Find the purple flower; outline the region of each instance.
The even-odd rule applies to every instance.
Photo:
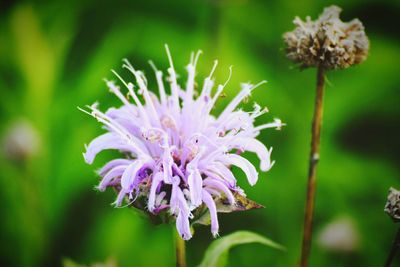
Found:
[[[123,66],[135,76],[136,84],[123,80],[116,72],[112,71],[127,89],[132,102],[128,100],[113,81],[106,80],[107,87],[123,102],[120,108],[111,108],[104,113],[97,108],[97,104],[88,107],[90,111],[85,111],[102,123],[108,132],[94,139],[86,148],[84,155],[86,163],[91,164],[97,154],[103,150],[112,149],[120,151],[122,156],[109,162],[98,171],[102,179],[97,188],[102,192],[108,187],[114,187],[118,193],[115,205],[120,207],[125,198],[129,203],[155,216],[165,211],[176,223],[177,230],[185,241],[193,237],[189,225],[195,219],[194,214],[200,209],[209,212],[211,220],[211,231],[214,236],[218,235],[219,226],[217,217],[218,202],[222,197],[231,205],[235,204],[235,194],[244,195],[231,171],[231,165],[241,168],[252,186],[257,182],[258,172],[250,162],[239,154],[245,151],[255,152],[260,160],[260,169],[267,172],[274,164],[270,157],[273,148],[267,149],[256,137],[260,131],[267,128],[280,128],[283,124],[277,119],[270,123],[254,126],[254,119],[268,111],[255,104],[253,112],[246,112],[237,108],[241,101],[250,95],[253,89],[264,83],[264,81],[255,85],[246,83],[241,85],[241,91],[225,108],[220,115],[215,116],[210,113],[227,83],[218,85],[214,90],[213,74],[217,65],[216,61],[209,76],[205,79],[200,91],[195,93],[195,69],[200,53],[193,54],[187,67],[188,79],[184,90],[177,82],[177,77],[167,45],[166,48],[170,64],[167,80],[170,86],[171,95],[167,95],[164,85],[163,74],[150,62],[154,69],[159,91],[159,98],[148,89],[146,78],[142,72],[134,69],[128,61],[124,60]],[[139,98],[139,94],[143,99],[143,103]]]

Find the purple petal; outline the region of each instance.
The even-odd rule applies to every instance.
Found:
[[[214,188],[208,187],[204,187],[204,189],[208,191],[212,196],[221,197],[221,192]]]
[[[125,159],[114,159],[104,165],[98,172],[99,175],[102,176],[106,175],[106,173],[110,171],[112,169],[120,165],[124,165],[126,166],[130,164],[131,162],[131,160]]]
[[[156,195],[156,191],[159,184],[163,179],[163,175],[161,172],[157,172],[159,173],[153,174],[153,177],[150,191],[149,195],[148,204],[148,210],[152,212],[153,212],[155,203]]]
[[[115,178],[120,176],[124,173],[127,168],[127,166],[125,165],[121,165],[112,169],[104,176],[99,185],[98,188],[100,191],[104,191],[111,181]]]
[[[124,105],[119,108],[109,108],[105,114],[116,121],[130,133],[136,136],[140,136],[140,128],[143,124],[139,116],[138,110],[137,110],[136,106],[135,106],[131,104],[128,106]]]
[[[163,179],[164,182],[170,184],[171,184],[173,174],[172,172],[172,168],[173,160],[170,153],[169,150],[169,149],[165,149],[169,151],[164,152],[163,163],[162,162],[164,172]]]
[[[194,169],[194,170],[190,172],[188,179],[189,190],[190,194],[190,198],[193,205],[197,207],[198,206],[202,203],[201,199],[202,185],[203,183],[201,175],[198,169]]]
[[[122,188],[118,194],[117,199],[113,202],[113,206],[114,204],[116,208],[117,207],[121,206],[122,202],[124,198],[127,193],[127,191],[123,189]]]
[[[176,220],[176,228],[182,239],[187,240],[191,239],[192,235],[190,230],[189,217],[185,214],[183,212],[179,212],[177,217]]]
[[[160,213],[161,211],[166,209],[170,207],[169,205],[163,204],[153,209],[153,213],[156,214]]]
[[[202,198],[204,203],[205,203],[209,210],[211,218],[211,231],[214,237],[218,236],[219,226],[217,215],[217,212],[215,203],[212,197],[206,190],[202,190]]]
[[[173,214],[177,212],[179,208],[178,195],[178,189],[180,192],[179,183],[179,178],[176,176],[174,176],[172,180],[172,187],[170,199],[170,204],[171,208],[170,209],[170,213]]]
[[[91,164],[92,164],[94,159],[98,153],[104,150],[110,149],[125,150],[130,150],[129,146],[122,141],[120,137],[113,133],[107,133],[102,135],[101,135],[91,141],[91,143],[87,146],[86,151],[84,154],[84,156],[86,163]]]
[[[225,157],[221,158],[222,161],[227,164],[231,164],[236,166],[242,169],[246,175],[249,182],[252,186],[257,182],[258,178],[258,174],[254,166],[246,159],[238,155],[232,154],[227,154],[229,155],[225,155]]]
[[[203,171],[206,175],[211,177],[213,178],[220,179],[227,182],[231,188],[237,187],[236,186],[236,179],[231,171],[223,164],[219,162],[214,162],[212,166],[207,166],[207,169]]]
[[[177,174],[178,175],[184,179],[186,178],[184,174],[180,168],[178,167],[176,163],[174,163],[172,164],[173,174]]]
[[[122,188],[127,189],[125,190],[130,190],[139,171],[143,166],[144,162],[141,160],[136,160],[128,166],[122,176],[121,180],[121,184]]]
[[[223,192],[226,196],[230,204],[233,204],[235,201],[234,197],[232,193],[226,185],[222,182],[214,179],[206,178],[203,182],[204,185],[207,186],[214,188],[221,192]]]
[[[192,216],[183,193],[179,186],[179,180],[176,175],[173,180],[173,185],[170,203],[171,209],[174,213],[178,213],[176,221],[176,227],[179,233],[184,240],[189,240],[192,236],[190,229],[189,218]]]
[[[160,193],[156,195],[155,202],[155,206],[158,206],[162,204],[162,202],[167,194],[165,191],[161,191]]]
[[[272,167],[273,163],[271,163],[270,156],[272,149],[268,150],[263,143],[254,138],[246,137],[239,137],[234,139],[234,144],[231,144],[230,147],[235,148],[242,149],[245,151],[249,151],[257,154],[257,155],[261,162],[260,163],[260,169],[263,171],[267,171]]]

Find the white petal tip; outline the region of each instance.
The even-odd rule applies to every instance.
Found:
[[[212,234],[214,238],[219,238],[220,236],[218,232],[219,231],[213,231]]]
[[[253,186],[257,183],[258,179],[258,175],[257,174],[257,178],[251,181],[249,181],[249,183],[252,187]]]
[[[87,153],[82,153],[84,160],[87,164],[91,165],[93,163],[93,159],[87,156]]]
[[[103,192],[105,191],[106,187],[101,185],[97,185],[99,186],[95,186],[94,189],[98,191]]]
[[[265,172],[269,171],[272,167],[274,165],[275,161],[272,161],[272,162],[268,159],[269,160],[262,161],[260,165],[260,167],[261,171]]]

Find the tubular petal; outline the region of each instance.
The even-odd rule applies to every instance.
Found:
[[[208,208],[210,213],[211,219],[211,231],[214,237],[218,236],[219,226],[217,215],[217,213],[216,206],[212,197],[211,196],[206,190],[202,190],[202,198],[204,202]]]

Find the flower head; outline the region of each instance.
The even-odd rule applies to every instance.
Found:
[[[400,222],[400,191],[396,190],[396,189],[391,187],[389,190],[389,194],[388,195],[386,204],[384,210],[395,222]]]
[[[94,139],[86,148],[84,156],[86,162],[90,165],[101,150],[114,149],[122,152],[121,157],[110,161],[99,170],[99,175],[103,178],[97,188],[102,191],[109,187],[115,188],[119,192],[114,205],[121,206],[124,200],[135,207],[144,210],[153,217],[162,216],[167,219],[176,221],[176,227],[183,239],[191,239],[190,224],[207,214],[210,215],[212,235],[217,235],[219,229],[217,211],[225,212],[234,206],[236,210],[245,209],[247,204],[256,208],[257,204],[246,199],[243,190],[237,185],[235,177],[231,171],[231,166],[236,166],[243,170],[250,184],[254,185],[258,178],[257,169],[239,153],[246,151],[255,152],[260,160],[260,169],[267,172],[274,163],[269,159],[273,148],[267,149],[256,137],[260,131],[267,128],[279,128],[284,124],[279,120],[254,127],[254,120],[267,111],[256,104],[253,112],[246,112],[237,108],[241,101],[247,97],[259,84],[243,84],[240,92],[225,108],[219,116],[212,115],[211,111],[227,83],[218,85],[214,91],[213,74],[217,65],[216,61],[210,74],[204,81],[200,92],[195,92],[195,69],[200,53],[193,54],[187,67],[188,79],[184,90],[177,82],[177,77],[169,51],[166,45],[170,65],[167,80],[169,82],[171,94],[166,93],[163,78],[163,73],[150,62],[154,69],[159,91],[159,98],[148,89],[146,79],[142,72],[135,70],[126,59],[123,66],[132,73],[136,81],[136,85],[125,81],[114,71],[115,75],[127,89],[132,102],[127,99],[115,82],[106,79],[107,87],[123,102],[120,108],[110,108],[104,113],[97,108],[97,104],[90,106],[87,112],[103,124],[107,132]],[[143,103],[139,98],[139,94],[143,99]]]
[[[294,62],[298,64],[303,68],[321,66],[327,69],[343,69],[362,62],[367,58],[369,47],[369,40],[365,33],[363,25],[357,18],[347,23],[340,20],[339,15],[342,9],[334,5],[326,8],[316,21],[312,21],[310,17],[306,17],[306,21],[302,21],[299,17],[296,17],[293,22],[297,27],[291,32],[284,33],[284,39],[286,46],[287,57]]]

